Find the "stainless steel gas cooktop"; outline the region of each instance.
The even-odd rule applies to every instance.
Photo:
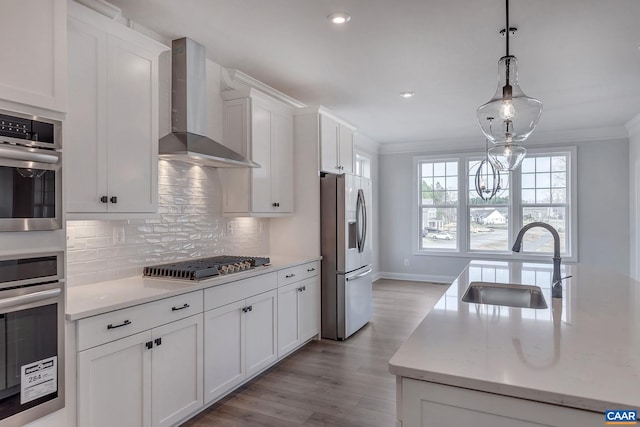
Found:
[[[270,262],[269,257],[254,257],[221,255],[213,257],[194,259],[145,267],[142,275],[149,277],[172,278],[191,280],[198,280],[220,275],[224,275],[248,270],[258,266],[269,264]]]

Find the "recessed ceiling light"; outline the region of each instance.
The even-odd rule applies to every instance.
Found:
[[[335,24],[343,24],[349,22],[351,18],[350,15],[344,12],[337,12],[330,14],[327,18],[329,21]]]
[[[404,91],[400,93],[400,96],[404,98],[410,98],[414,96],[415,96],[415,92],[409,91]]]

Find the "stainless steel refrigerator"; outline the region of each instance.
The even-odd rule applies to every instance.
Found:
[[[372,312],[372,271],[371,218],[370,212],[371,202],[371,184],[369,179],[349,174],[323,174],[321,176],[321,234],[322,278],[321,296],[322,304],[322,321],[321,334],[323,338],[342,340],[346,339],[370,321]]]

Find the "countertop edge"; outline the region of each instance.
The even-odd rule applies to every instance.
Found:
[[[314,257],[302,258],[295,260],[291,258],[285,262],[273,262],[265,267],[261,267],[244,272],[235,273],[231,275],[212,278],[184,286],[186,282],[159,278],[145,278],[138,276],[66,288],[67,300],[65,317],[66,321],[77,321],[86,318],[131,307],[180,295],[226,284],[278,271],[307,263],[322,260],[321,256]],[[78,291],[92,288],[97,290],[102,287],[107,287],[128,280],[136,280],[170,284],[179,284],[179,288],[169,290],[158,294],[140,297],[135,297],[129,300],[114,303],[109,305],[69,312],[69,299],[73,299],[74,290]]]
[[[547,390],[539,390],[513,385],[508,385],[487,381],[435,372],[424,371],[393,365],[391,360],[388,364],[390,373],[399,377],[434,383],[446,386],[455,387],[509,397],[519,398],[526,400],[600,413],[619,407],[620,403],[611,402],[569,395]],[[634,409],[640,411],[640,407],[629,405],[624,409]]]

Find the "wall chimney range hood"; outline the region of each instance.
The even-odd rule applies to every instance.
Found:
[[[203,46],[188,38],[172,40],[172,132],[159,139],[159,158],[169,160],[176,160],[211,167],[260,167],[260,165],[250,160],[221,144],[205,136],[207,123],[206,118],[206,54]]]

